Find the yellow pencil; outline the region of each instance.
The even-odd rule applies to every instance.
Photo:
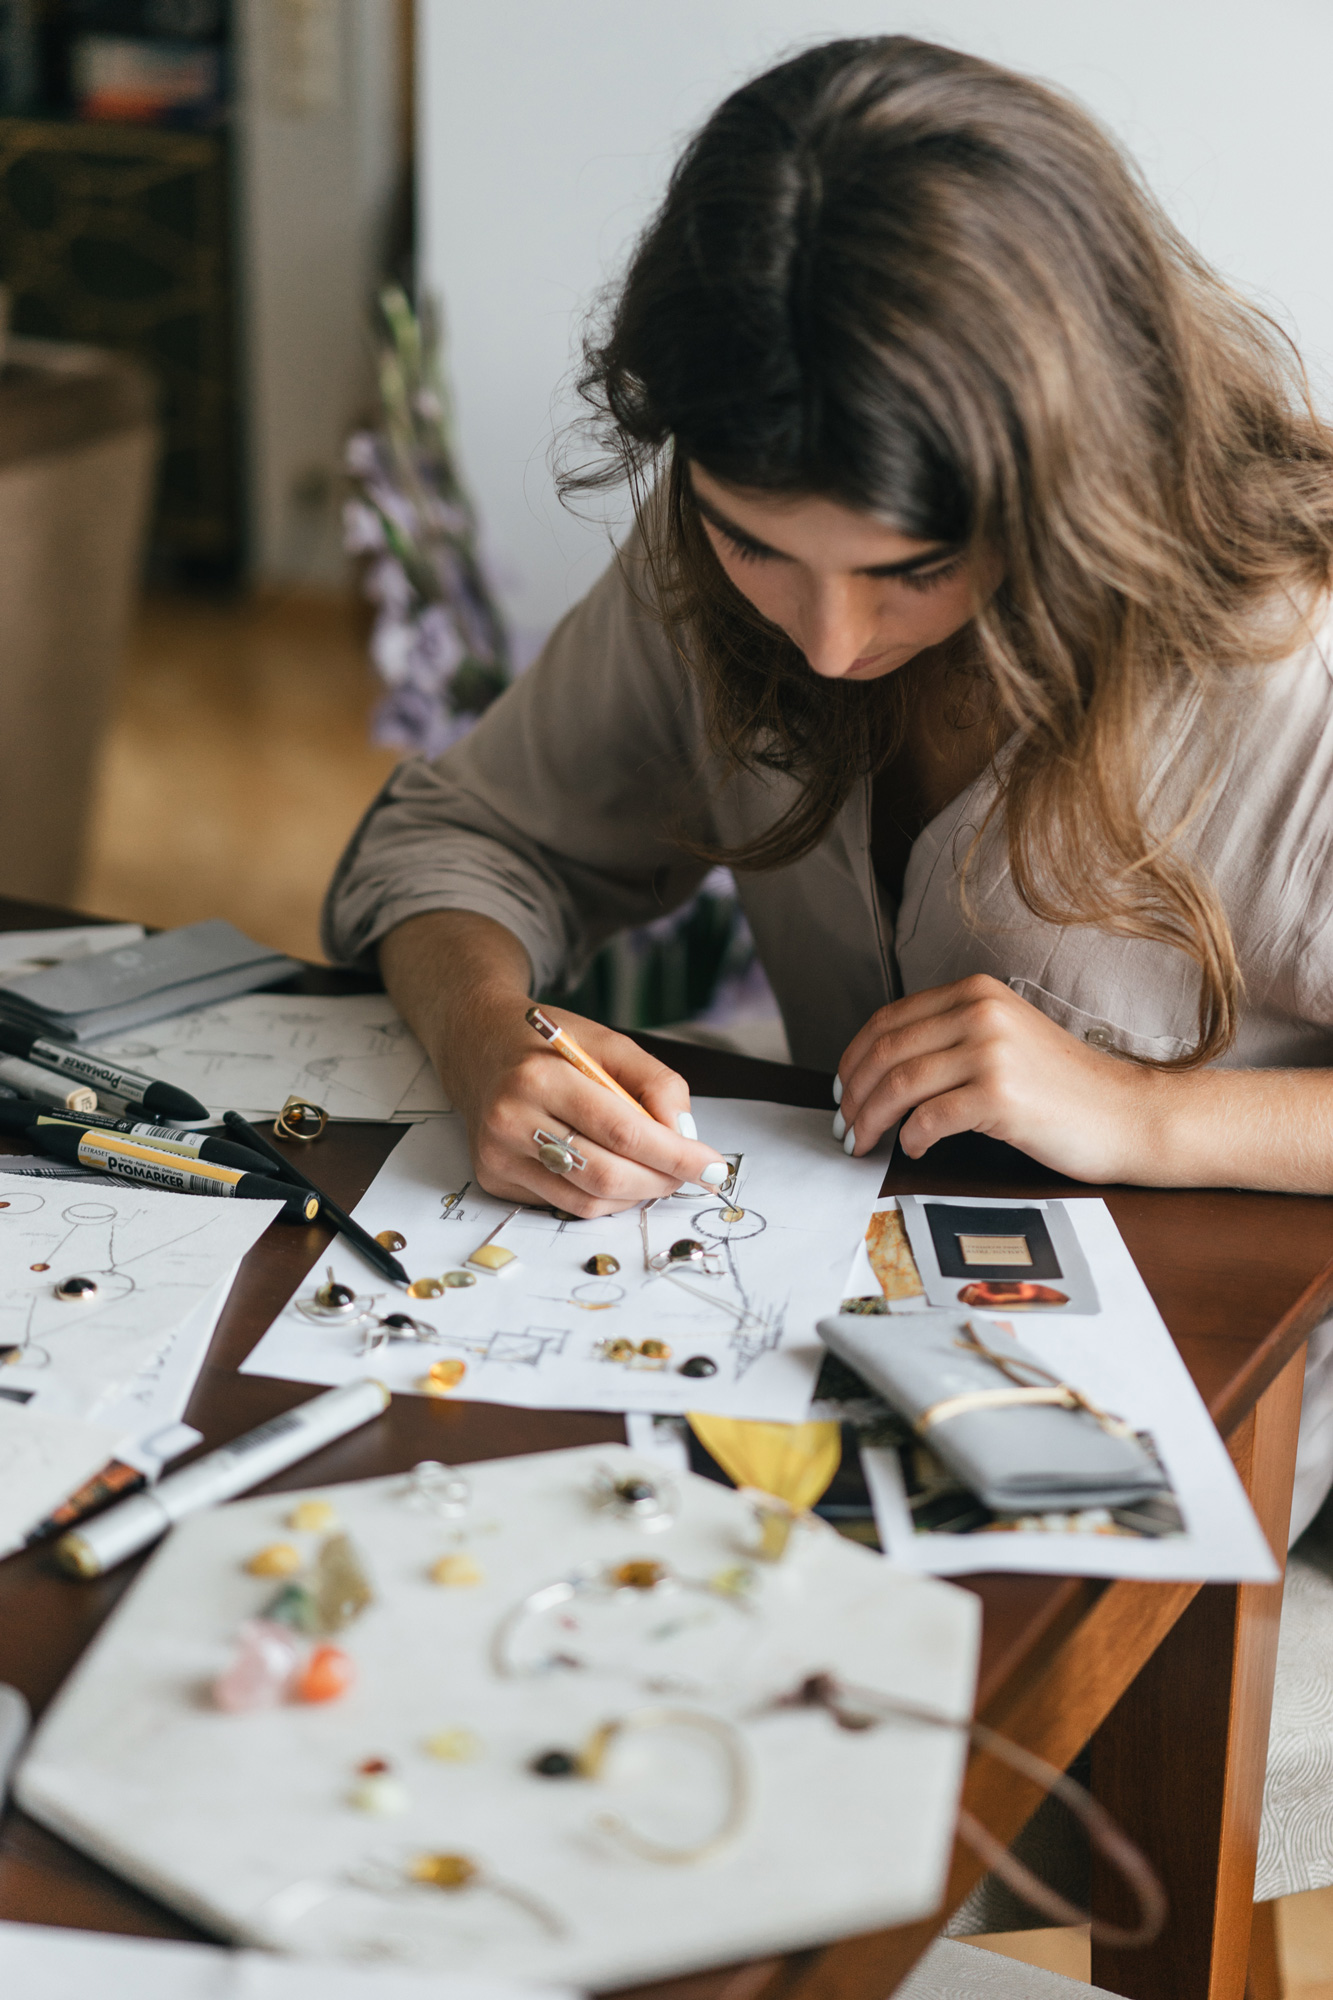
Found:
[[[559,1054],[588,1079],[613,1091],[637,1110],[644,1111],[644,1107],[627,1091],[561,1027],[544,1014],[538,1006],[531,1006],[526,1013],[525,1019],[547,1042],[554,1052]]]

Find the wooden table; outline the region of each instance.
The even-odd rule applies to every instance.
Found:
[[[982,1575],[966,1580],[984,1605],[978,1716],[1063,1767],[1091,1740],[1093,1788],[1153,1859],[1167,1887],[1172,1913],[1163,1938],[1146,1952],[1094,1951],[1094,1981],[1135,2000],[1242,2000],[1281,1589]],[[1230,1191],[1105,1190],[1110,1209],[1240,1470],[1275,1549],[1285,1549],[1306,1334],[1333,1304],[1333,1201]],[[548,1413],[409,1397],[395,1400],[389,1415],[274,1480],[272,1490],[400,1472],[427,1456],[453,1463],[622,1438],[620,1419],[592,1413]],[[237,1374],[237,1368],[327,1244],[323,1230],[275,1225],[248,1256],[226,1307],[187,1415],[211,1448],[315,1392],[303,1386]],[[11,1809],[0,1828],[0,1917],[159,1936],[194,1937],[191,1927]],[[136,1572],[133,1563],[94,1585],[69,1582],[35,1551],[0,1564],[0,1674],[43,1708]],[[650,1989],[663,2000],[883,2000],[931,1940],[937,1921],[851,1939],[761,1965],[701,1975]],[[1040,1195],[1073,1186],[990,1141],[943,1144],[920,1166],[895,1158],[884,1191]],[[657,1045],[698,1091],[832,1109],[829,1077],[676,1044]],[[387,1126],[336,1126],[309,1157],[310,1168],[348,1208],[359,1198],[399,1134]],[[1012,1839],[1038,1802],[1035,1790],[985,1757],[971,1759],[964,1802],[999,1838]],[[956,1849],[945,1908],[959,1904],[982,1871],[967,1849]],[[66,913],[0,902],[0,929],[70,921]],[[1098,1913],[1119,1916],[1115,1884],[1093,1877]],[[306,990],[339,990],[351,983],[311,970]]]

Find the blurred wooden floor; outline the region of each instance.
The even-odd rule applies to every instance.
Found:
[[[321,958],[317,933],[319,901],[344,843],[398,757],[367,742],[367,718],[374,696],[363,611],[354,602],[329,595],[219,603],[194,599],[149,599],[139,616],[122,677],[116,715],[101,764],[86,863],[76,902],[90,912],[168,926],[222,915],[259,940],[307,958]]]
[[[398,758],[367,743],[367,720],[376,690],[366,659],[366,615],[352,600],[303,596],[218,604],[192,599],[150,599],[140,615],[122,679],[117,712],[101,765],[89,852],[77,904],[90,912],[166,926],[223,915],[252,936],[302,957],[319,959],[317,909],[344,842]],[[1333,2000],[1333,1889],[1287,1899],[1278,1910],[1286,2000]],[[1087,1981],[1090,1955],[1086,1931],[1045,1930],[985,1940],[987,1948]]]

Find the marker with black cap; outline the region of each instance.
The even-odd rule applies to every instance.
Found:
[[[44,1039],[28,1031],[0,1020],[0,1051],[19,1057],[62,1076],[143,1105],[162,1118],[191,1121],[208,1118],[207,1107],[178,1087],[153,1079],[90,1052]]]
[[[81,1131],[109,1131],[133,1138],[150,1148],[188,1159],[201,1159],[239,1171],[269,1175],[270,1164],[252,1149],[215,1135],[164,1128],[96,1112],[53,1112],[31,1101],[0,1101],[0,1130],[30,1135],[35,1127],[48,1125]]]
[[[120,1178],[174,1192],[281,1201],[290,1218],[314,1222],[320,1213],[320,1197],[271,1176],[156,1151],[141,1141],[118,1134],[51,1120],[29,1127],[29,1137],[43,1151],[56,1158]]]

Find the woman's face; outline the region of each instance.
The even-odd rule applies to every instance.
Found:
[[[887,675],[959,631],[974,616],[979,583],[966,556],[948,545],[912,540],[860,513],[825,498],[778,496],[727,485],[694,463],[688,473],[708,538],[727,577],[763,616],[786,633],[818,675],[831,679],[871,680]],[[978,594],[987,595],[997,579],[985,579]]]

